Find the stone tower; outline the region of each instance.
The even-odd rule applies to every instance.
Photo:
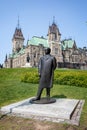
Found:
[[[49,26],[48,33],[48,42],[49,46],[51,49],[51,54],[55,56],[57,60],[57,62],[63,62],[62,51],[61,43],[60,38],[61,40],[61,35],[57,26],[54,19],[53,18],[53,22],[51,26]]]
[[[48,38],[49,46],[51,46],[52,41],[60,42],[61,35],[57,26],[55,23],[54,19],[53,22],[51,26],[49,26],[48,33]]]
[[[14,53],[19,52],[19,50],[23,47],[24,41],[24,37],[20,27],[19,26],[19,18],[18,21],[18,25],[15,30],[12,40],[13,46],[12,52]]]

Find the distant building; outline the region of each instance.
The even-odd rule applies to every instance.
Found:
[[[6,56],[4,64],[5,68],[9,68],[26,67],[36,67],[38,66],[38,62],[41,56],[42,57],[44,54],[44,49],[48,47],[52,48],[51,49],[51,54],[56,57],[57,61],[57,63],[58,67],[75,68],[82,68],[86,67],[87,63],[87,49],[85,46],[82,50],[81,48],[79,49],[77,48],[76,43],[74,40],[70,39],[65,39],[61,41],[61,35],[59,30],[54,21],[51,26],[49,26],[48,30],[47,39],[42,36],[42,37],[33,36],[30,40],[27,41],[27,45],[25,47],[24,44],[24,39],[25,41],[21,28],[17,27],[16,27],[12,40],[13,47],[12,48],[12,54],[10,54],[7,58],[7,54]]]
[[[70,68],[74,68],[87,69],[87,49],[84,50],[84,49],[77,48],[76,42],[74,40],[70,39],[66,39],[62,41],[62,49],[63,59],[63,63],[64,67]]]

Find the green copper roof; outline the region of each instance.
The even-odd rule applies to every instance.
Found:
[[[13,54],[9,54],[9,58],[13,58]]]
[[[62,49],[65,50],[68,48],[72,48],[75,42],[73,41],[75,40],[69,39],[67,40],[63,40],[62,43]]]
[[[9,53],[9,58],[15,58],[19,56],[20,54],[24,54],[25,52],[25,48],[21,48],[21,50],[17,53],[18,52],[10,54]]]
[[[28,45],[34,45],[39,46],[37,45],[41,44],[45,47],[49,47],[47,39],[43,38],[44,37],[39,37],[33,36],[31,40],[28,41]]]
[[[25,48],[21,48],[21,51],[20,49],[19,54],[24,54],[25,52]]]

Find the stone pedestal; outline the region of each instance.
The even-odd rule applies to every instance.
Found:
[[[84,100],[68,99],[60,99],[56,98],[56,102],[48,104],[35,104],[31,103],[31,99],[33,98],[28,98],[30,99],[27,99],[23,101],[17,103],[11,104],[7,106],[1,108],[1,112],[5,114],[12,114],[10,115],[20,116],[26,118],[30,118],[34,119],[45,120],[55,122],[60,122],[72,124],[77,125],[79,125],[79,121],[82,109],[83,103],[84,105]]]
[[[27,63],[23,66],[21,67],[33,67],[29,64],[31,63]]]

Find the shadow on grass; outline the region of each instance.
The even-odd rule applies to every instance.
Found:
[[[61,95],[57,95],[51,96],[54,98],[66,98],[68,97],[62,94]]]

